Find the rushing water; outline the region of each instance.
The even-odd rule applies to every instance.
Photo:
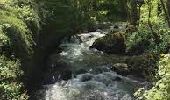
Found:
[[[85,33],[74,36],[73,35],[70,39],[66,39],[60,46],[63,50],[56,59],[63,62],[67,63],[70,67],[73,73],[72,78],[66,81],[62,80],[59,75],[57,75],[53,74],[52,79],[57,82],[53,84],[45,85],[46,89],[44,90],[45,92],[45,98],[44,96],[42,100],[134,100],[133,95],[134,89],[138,86],[140,82],[130,79],[130,78],[119,75],[115,72],[114,72],[110,69],[111,67],[112,57],[106,55],[101,52],[94,49],[89,49],[89,48],[94,42],[97,38],[103,37],[106,33],[102,32],[91,32],[89,33]],[[52,63],[52,67],[57,67],[59,66],[54,66]],[[59,80],[60,79],[60,81],[56,81]]]

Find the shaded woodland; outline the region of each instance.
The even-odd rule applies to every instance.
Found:
[[[170,51],[170,0],[0,0],[0,100],[28,100],[32,95],[33,91],[41,87],[45,74],[49,68],[47,65],[50,55],[54,53],[60,53],[63,51],[59,46],[66,37],[70,38],[72,36],[86,32],[95,32],[98,30],[102,30],[109,29],[107,34],[103,37],[97,39],[90,48],[94,48],[109,55],[118,55],[114,58],[120,58],[113,61],[120,61],[125,63],[129,66],[126,72],[124,68],[115,66],[114,72],[115,71],[122,75],[129,73],[139,76],[152,83],[151,87],[147,89],[141,88],[137,89],[133,96],[138,100],[170,100]],[[63,71],[61,67],[58,71]],[[109,26],[115,26],[112,28]]]

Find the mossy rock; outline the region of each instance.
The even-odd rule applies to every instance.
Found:
[[[132,25],[127,25],[126,28],[125,32],[126,31],[127,33],[131,32],[129,33],[133,32],[136,32],[138,30],[137,27],[136,27]]]
[[[127,75],[131,73],[130,72],[129,70],[130,70],[128,65],[125,63],[115,63],[117,64],[113,64],[112,69],[113,70],[119,74],[123,75]]]
[[[158,59],[159,61],[159,56],[155,54],[142,54],[144,55],[136,56],[132,56],[126,59],[126,61],[125,61],[128,66],[128,68],[129,72],[133,75],[135,75],[139,77],[144,78],[147,80],[151,81],[154,77],[156,73],[156,69],[158,68],[157,65]]]
[[[96,48],[97,50],[102,51],[106,53],[113,54],[124,54],[125,52],[126,47],[125,43],[125,39],[124,34],[126,33],[120,32],[115,32],[117,33],[112,33],[108,34],[105,36],[96,40],[92,46],[92,48]]]
[[[147,53],[149,54],[138,55],[132,56],[127,56],[123,58],[123,60],[116,61],[118,62],[116,63],[114,62],[111,69],[121,75],[132,75],[136,77],[150,81],[154,80],[154,77],[157,72],[158,67],[157,64],[159,60],[159,55],[155,54],[151,54]]]

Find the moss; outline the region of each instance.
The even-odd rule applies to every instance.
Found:
[[[144,78],[149,81],[153,81],[155,79],[154,76],[156,75],[157,71],[158,68],[157,63],[159,59],[159,55],[153,54],[145,54],[137,56],[132,56],[124,61],[128,64],[130,72],[130,73],[138,76]]]
[[[96,40],[92,46],[93,47],[97,49],[98,50],[102,51],[106,53],[119,54],[124,54],[125,52],[126,47],[125,42],[125,36],[124,34],[126,33],[120,32],[115,32],[117,33],[112,33],[108,34],[105,36]]]

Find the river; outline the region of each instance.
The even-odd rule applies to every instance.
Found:
[[[79,34],[63,40],[62,44],[59,46],[64,50],[59,54],[55,54],[51,56],[50,64],[52,72],[50,76],[52,82],[48,84],[48,83],[45,84],[43,89],[38,92],[40,94],[38,98],[41,100],[134,100],[133,94],[134,92],[142,82],[123,76],[118,74],[112,70],[112,62],[118,62],[114,60],[116,59],[119,60],[117,56],[109,55],[105,54],[102,52],[95,49],[90,49],[90,47],[94,42],[96,39],[104,36],[108,33],[100,30],[101,31],[96,32],[92,32]],[[65,62],[63,63],[67,65],[67,67],[66,67],[55,65],[59,62]],[[69,74],[70,78],[64,80],[61,74],[66,75]],[[68,68],[71,72],[72,73],[67,72],[67,71],[63,74],[65,70],[67,70]],[[55,70],[60,70],[58,69],[62,70],[56,73]],[[41,94],[42,92],[43,90],[43,95]]]

